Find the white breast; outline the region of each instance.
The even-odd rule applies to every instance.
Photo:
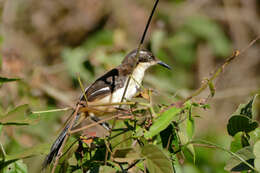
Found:
[[[140,64],[138,64],[134,71],[133,70],[132,76],[129,83],[125,96],[126,100],[130,100],[137,92],[140,87],[141,84],[145,73],[145,70],[151,65],[144,63]],[[115,91],[112,95],[112,97],[110,96],[108,96],[100,100],[100,103],[107,103],[111,102],[112,103],[121,102],[121,101],[126,85],[127,82],[126,82],[124,87],[121,88]]]

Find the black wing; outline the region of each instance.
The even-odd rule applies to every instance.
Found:
[[[119,70],[116,68],[115,68],[111,70],[104,75],[97,79],[92,85],[87,88],[85,92],[88,102],[91,102],[96,100],[97,99],[101,99],[107,96],[115,91],[120,88],[124,86],[124,83],[126,79],[122,75],[120,78],[119,74]],[[85,96],[81,96],[81,100],[83,100]]]

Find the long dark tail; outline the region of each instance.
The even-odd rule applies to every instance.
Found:
[[[52,146],[49,153],[46,157],[42,165],[42,169],[45,169],[52,161],[57,155],[59,150],[63,143],[66,135],[67,135],[69,127],[71,122],[69,123],[68,123],[55,141]],[[110,130],[109,124],[108,124],[105,122],[99,124],[105,128],[105,129]],[[74,122],[73,127],[75,126],[80,116],[80,114],[77,114]],[[100,120],[98,117],[92,116],[91,115],[91,119],[97,122]],[[73,111],[72,115],[74,113]]]
[[[45,169],[52,161],[56,156],[57,155],[59,150],[62,145],[66,135],[67,135],[69,127],[70,127],[71,122],[67,124],[63,130],[59,135],[58,137],[53,144],[48,155],[46,157],[42,165],[42,169]],[[80,114],[77,114],[73,126],[76,124],[80,116]],[[72,115],[74,113],[73,111]]]

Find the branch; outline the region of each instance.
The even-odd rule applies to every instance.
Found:
[[[112,116],[101,120],[94,123],[92,123],[88,125],[82,127],[74,130],[71,130],[70,133],[71,134],[84,130],[97,125],[99,124],[115,118],[117,118],[121,116],[125,116],[121,114],[117,114],[117,115]]]
[[[212,76],[203,83],[200,88],[196,90],[193,94],[181,101],[173,103],[161,112],[163,112],[167,110],[172,107],[182,107],[184,103],[201,94],[209,85],[211,83],[223,72],[224,68],[228,65],[236,58],[245,53],[245,51],[246,51],[260,39],[260,36],[258,36],[248,44],[245,48],[240,51],[239,50],[235,50],[232,55],[228,58],[226,60],[215,72]]]

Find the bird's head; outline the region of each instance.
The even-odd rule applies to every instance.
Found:
[[[136,65],[140,65],[145,67],[148,68],[151,66],[158,64],[168,69],[171,69],[171,67],[154,56],[150,51],[143,49],[139,50],[138,59],[136,55],[137,53],[137,49],[135,49],[126,56],[122,63],[123,64],[127,64],[132,66]]]

